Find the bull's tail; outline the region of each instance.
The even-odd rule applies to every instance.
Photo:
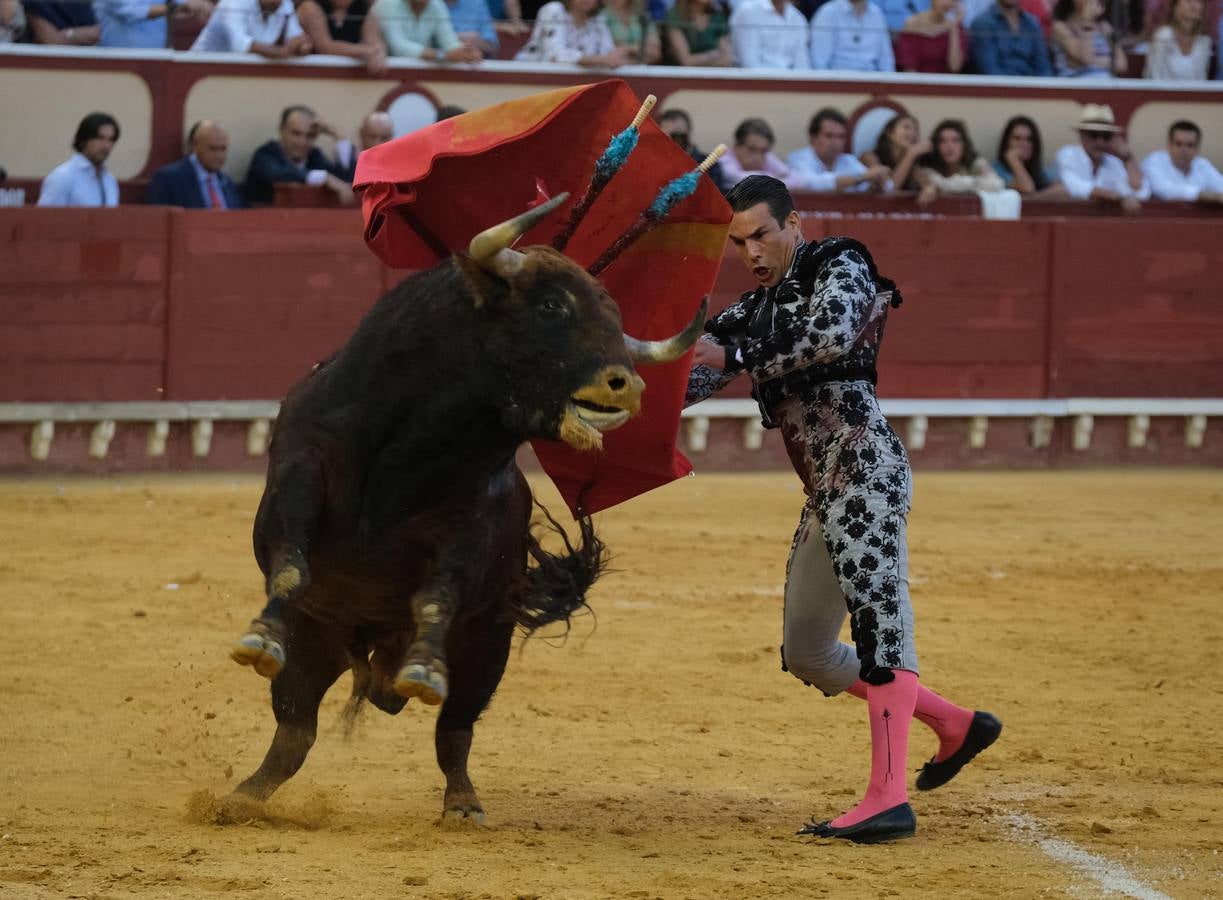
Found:
[[[527,551],[534,564],[527,569],[524,588],[511,603],[511,612],[517,622],[529,633],[550,623],[569,620],[576,611],[586,606],[586,592],[605,570],[608,559],[606,547],[595,533],[592,521],[587,515],[577,519],[581,541],[575,546],[563,528],[537,500],[536,505],[547,520],[548,529],[560,536],[565,548],[564,554],[553,554],[544,549],[534,531],[528,532]]]

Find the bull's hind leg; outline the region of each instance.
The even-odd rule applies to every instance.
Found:
[[[266,491],[256,518],[254,541],[258,561],[266,576],[266,605],[231,651],[230,657],[240,664],[252,666],[259,675],[275,679],[285,664],[285,623],[290,604],[305,593],[311,583],[307,560],[309,539],[321,507],[322,481],[317,467],[310,460],[302,459],[279,466]]]
[[[286,621],[286,645],[289,652],[284,670],[271,684],[272,702],[277,728],[270,747],[258,770],[238,786],[234,793],[261,800],[266,799],[282,784],[298,771],[315,741],[319,706],[325,693],[350,664],[345,650],[346,636],[330,633],[326,626],[291,608]]]
[[[484,822],[484,812],[468,773],[468,758],[473,736],[474,723],[487,706],[503,675],[510,648],[514,625],[490,614],[456,629],[450,640],[450,658],[457,662],[450,681],[451,691],[440,712],[435,733],[435,744],[438,763],[446,779],[443,815],[443,823]]]

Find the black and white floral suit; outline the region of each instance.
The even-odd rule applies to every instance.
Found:
[[[791,269],[776,287],[751,290],[707,324],[703,339],[727,348],[724,369],[696,365],[690,377],[686,405],[705,399],[744,371],[750,374],[765,427],[778,427],[808,497],[796,532],[787,569],[783,667],[831,695],[844,690],[859,677],[871,685],[891,682],[893,667],[917,672],[912,609],[908,592],[905,528],[911,493],[910,467],[904,448],[880,410],[875,393],[876,361],[888,310],[901,301],[891,282],[879,276],[867,249],[852,239],[837,238],[799,245]],[[855,648],[840,643],[836,637],[848,609]]]

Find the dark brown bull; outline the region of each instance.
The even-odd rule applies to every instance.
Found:
[[[639,409],[644,384],[632,364],[677,359],[696,339],[705,308],[681,335],[647,344],[624,336],[618,308],[599,282],[551,247],[509,250],[510,243],[563,201],[561,197],[472,239],[469,252],[410,278],[375,304],[343,348],[292,389],[281,408],[269,453],[268,478],[254,528],[255,555],[266,578],[267,606],[231,655],[271,679],[277,731],[260,769],[238,786],[236,794],[263,800],[298,770],[314,742],[321,697],[346,669],[354,669],[354,711],[364,698],[394,715],[410,697],[441,706],[435,733],[437,759],[446,779],[444,817],[482,819],[483,812],[466,770],[473,729],[502,677],[515,624],[530,628],[567,618],[579,607],[602,565],[602,547],[587,519],[580,522],[582,541],[558,556],[544,551],[529,529],[532,495],[514,459],[517,448],[530,437],[560,439],[579,449],[599,449],[602,431],[620,426]]]

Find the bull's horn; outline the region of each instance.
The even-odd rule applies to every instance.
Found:
[[[564,202],[569,196],[568,192],[562,192],[540,205],[509,220],[492,227],[474,236],[469,243],[468,255],[483,268],[503,278],[509,278],[521,270],[526,255],[509,248],[511,244]]]
[[[657,341],[641,341],[624,333],[624,341],[630,357],[635,364],[651,364],[671,362],[683,356],[694,344],[702,332],[708,308],[708,296],[706,296],[692,321],[682,332],[668,339]]]

